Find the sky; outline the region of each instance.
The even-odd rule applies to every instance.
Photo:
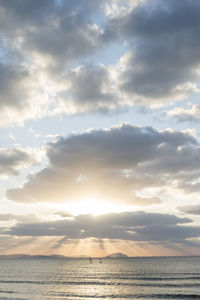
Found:
[[[194,0],[16,0],[0,0],[0,194],[0,254],[60,254],[68,256],[88,255],[93,256],[104,256],[114,252],[121,252],[130,256],[198,255],[200,251],[200,106],[199,102],[200,84],[200,2]]]

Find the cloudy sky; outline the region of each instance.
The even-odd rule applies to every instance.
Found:
[[[0,0],[0,150],[0,254],[24,253],[31,254],[50,254],[103,256],[115,252],[122,252],[131,256],[173,255],[196,255],[200,253],[200,110],[199,98],[200,88],[200,2],[194,0],[16,0]]]

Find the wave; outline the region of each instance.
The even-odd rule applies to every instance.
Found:
[[[82,281],[32,281],[12,280],[1,280],[0,283],[13,284],[25,284],[46,285],[72,285],[76,286],[87,285],[92,285],[103,286],[101,285],[108,286],[120,286],[141,287],[148,287],[173,288],[189,288],[200,287],[200,282],[196,283],[185,283],[187,282],[179,283],[167,283],[169,282],[163,283],[156,282],[152,283],[144,282],[137,283],[139,282],[126,282],[106,281],[86,281],[88,280]],[[0,293],[6,292],[4,291],[0,291]]]
[[[178,273],[180,274],[173,274],[176,276],[158,276],[153,277],[147,276],[136,276],[135,274],[125,275],[118,275],[114,274],[103,276],[98,276],[97,278],[100,280],[124,280],[151,281],[161,281],[188,280],[200,280],[200,274],[195,274],[191,273],[187,274],[182,274]],[[77,276],[75,277],[71,276],[71,278],[75,278],[77,280],[81,280],[85,278],[85,276]],[[93,276],[87,276],[88,279],[92,279],[95,277]]]
[[[109,294],[105,295],[99,295],[83,294],[85,295],[66,293],[59,293],[59,297],[70,297],[70,299],[115,299],[200,299],[200,294],[196,295],[198,294],[147,294],[143,295],[139,294],[134,294],[124,295],[126,294],[118,295]],[[58,294],[55,295],[58,296]]]
[[[180,277],[145,277],[127,276],[116,276],[110,277],[112,276],[108,276],[104,277],[97,277],[100,279],[113,279],[126,280],[149,281],[165,281],[182,280],[199,280],[200,278],[200,276],[196,276]]]
[[[143,296],[139,295],[140,296],[136,298],[144,298],[161,299],[200,299],[200,294],[153,294],[151,295],[147,295]]]

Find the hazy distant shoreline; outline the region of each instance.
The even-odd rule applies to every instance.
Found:
[[[67,256],[55,254],[51,255],[39,255],[41,254],[36,255],[20,254],[11,254],[9,255],[0,255],[0,259],[73,259],[71,258],[77,259],[75,258],[82,259],[87,259],[91,256],[84,255],[76,256]],[[121,253],[113,253],[101,258],[127,258],[129,257],[125,254]],[[94,259],[100,257],[93,257]]]
[[[89,256],[84,255],[76,256],[67,256],[55,254],[53,255],[43,255],[37,254],[39,255],[18,254],[11,254],[9,255],[0,255],[0,260],[3,259],[11,259],[9,260],[16,259],[53,259],[61,259],[65,260],[70,259],[88,259],[91,257]],[[120,253],[114,253],[100,258],[107,259],[122,259],[133,258],[135,259],[142,258],[146,259],[151,258],[165,258],[189,257],[200,257],[200,255],[184,256],[128,256],[124,254]],[[101,257],[97,256],[94,256],[93,259],[98,259]]]

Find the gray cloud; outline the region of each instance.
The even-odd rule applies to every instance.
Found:
[[[26,25],[32,24],[32,25],[36,23],[37,22],[42,21],[43,17],[51,10],[53,5],[55,5],[55,1],[53,0],[47,0],[41,1],[37,0],[33,2],[29,0],[26,1],[22,0],[17,0],[13,2],[12,0],[5,1],[1,0],[0,3],[0,7],[3,20],[5,20],[6,21],[6,14],[12,21],[11,25],[15,24],[17,29],[17,27],[22,25],[22,24],[26,23]],[[9,23],[7,20],[6,24],[8,26],[8,22]],[[5,26],[5,22],[4,25]]]
[[[196,215],[200,215],[200,205],[189,205],[185,206],[177,207],[178,210],[187,214]]]
[[[186,254],[188,250],[192,254],[190,247],[197,250],[199,249],[198,239],[200,234],[200,228],[193,225],[192,220],[188,218],[181,218],[170,214],[137,212],[131,212],[111,213],[97,216],[87,215],[81,215],[70,217],[62,215],[62,218],[52,221],[45,221],[33,215],[15,215],[9,214],[0,216],[0,221],[9,221],[7,226],[1,227],[0,232],[0,238],[1,244],[0,248],[2,252],[11,251],[19,251],[24,253],[24,246],[34,246],[34,249],[41,252],[46,251],[46,244],[48,244],[48,248],[54,250],[70,244],[76,246],[80,240],[91,238],[90,242],[97,243],[100,249],[107,248],[105,240],[106,239],[115,246],[123,241],[127,244],[133,242],[144,248],[158,246],[164,249],[178,250],[178,253]],[[38,248],[34,245],[39,244]],[[16,221],[11,223],[14,219]]]
[[[199,154],[200,149],[196,139],[188,133],[172,131],[157,131],[150,127],[138,127],[127,124],[123,124],[106,130],[96,130],[77,135],[73,135],[66,138],[61,138],[55,143],[50,143],[47,152],[47,156],[49,160],[49,166],[38,173],[39,174],[32,175],[22,188],[12,189],[7,192],[8,198],[15,201],[28,202],[38,202],[48,201],[68,202],[88,198],[97,198],[126,203],[139,205],[138,197],[135,193],[145,188],[160,187],[166,186],[175,188],[186,189],[180,184],[184,181],[189,184],[197,177],[200,164]],[[155,199],[149,198],[149,204],[158,203],[158,200],[155,194]],[[141,199],[141,205],[144,205],[145,197]],[[148,203],[148,198],[145,202]]]
[[[28,104],[27,98],[28,98],[29,91],[27,85],[26,87],[26,83],[29,77],[28,71],[26,69],[19,66],[9,65],[2,63],[0,63],[0,88],[1,92],[0,97],[0,109],[4,109],[8,107],[10,107],[14,108],[18,110],[23,110]]]
[[[20,222],[24,224],[29,224],[31,222],[40,222],[41,220],[37,215],[33,214],[24,215],[18,214],[13,214],[9,213],[7,214],[0,214],[0,222],[1,222],[9,224],[6,226],[9,227],[11,221],[15,223],[18,222]],[[1,231],[5,230],[4,227],[0,229]]]
[[[14,2],[9,0],[10,1],[0,1],[0,14],[2,22],[1,31],[6,35],[15,39],[21,38],[21,51],[28,51],[29,55],[35,52],[45,57],[46,56],[51,59],[51,64],[60,65],[58,66],[64,65],[71,60],[86,56],[91,53],[99,47],[101,43],[101,32],[95,27],[91,17],[92,13],[97,11],[101,1],[95,1],[95,5],[90,1],[84,1],[84,4],[79,1],[57,1],[53,0],[37,1],[30,1],[18,0]]]
[[[0,64],[0,88],[2,92],[0,98],[0,111],[2,124],[22,121],[29,118],[37,118],[46,115],[65,113],[69,114],[82,112],[115,110],[119,107],[137,105],[158,106],[169,101],[178,99],[199,91],[197,84],[199,77],[200,46],[199,41],[199,2],[192,0],[181,0],[173,1],[155,0],[142,1],[139,5],[131,5],[126,11],[114,17],[106,15],[104,9],[107,1],[92,0],[80,1],[58,1],[52,0],[36,1],[26,0],[6,1],[0,0],[0,14],[1,42],[2,54]],[[107,52],[111,51],[108,46],[113,42],[120,44],[126,41],[128,51],[116,65],[104,67],[85,63],[95,61],[94,55],[99,54],[102,49],[108,47]]]
[[[55,216],[59,216],[61,218],[70,218],[74,216],[70,213],[62,211],[58,211],[54,213]]]
[[[107,33],[111,36],[117,33],[117,35],[125,35],[131,37],[134,35],[150,37],[168,35],[175,32],[185,32],[185,30],[191,32],[192,29],[198,30],[197,26],[199,25],[199,12],[200,4],[194,0],[178,0],[175,2],[172,0],[166,2],[161,0],[152,1],[152,0],[142,1],[138,5],[133,7],[133,9],[128,11],[128,14],[123,14],[121,17],[120,15],[116,18],[111,19],[108,24]],[[118,20],[121,20],[120,24],[119,25]],[[112,26],[115,25],[115,28]]]
[[[200,4],[196,1],[191,0],[165,1],[161,0],[151,1],[152,0],[143,2],[127,14],[114,18],[109,22],[105,31],[106,39],[119,37],[127,37],[131,45],[129,54],[125,57],[123,65],[123,71],[119,74],[122,90],[127,93],[138,96],[138,102],[142,102],[148,105],[156,104],[158,105],[165,101],[185,96],[196,88],[190,84],[198,82],[198,70],[200,59],[200,44],[198,39],[200,22],[199,14]]]
[[[199,193],[200,189],[200,184],[198,180],[199,178],[199,172],[195,172],[197,173],[195,175],[194,172],[192,172],[190,177],[189,174],[185,177],[184,175],[180,177],[180,179],[177,185],[178,188],[183,190],[187,193],[190,194],[195,193]]]
[[[2,234],[7,234],[19,236],[65,236],[65,241],[67,238],[72,239],[87,238],[91,237],[101,239],[106,238],[138,241],[161,242],[170,242],[174,241],[183,243],[188,241],[185,240],[192,237],[198,237],[200,233],[200,229],[198,227],[194,227],[190,225],[185,226],[184,224],[191,223],[191,220],[186,218],[180,218],[173,215],[153,213],[135,212],[124,212],[124,213],[101,215],[102,216],[80,215],[69,219],[46,222],[35,222],[27,224],[19,223],[12,227],[7,231],[3,231]]]
[[[0,42],[2,50],[0,60],[0,87],[1,91],[0,104],[1,125],[21,122],[25,119],[39,117],[49,113],[49,106],[51,101],[55,102],[57,98],[52,100],[49,96],[46,87],[49,80],[52,86],[58,85],[54,88],[59,92],[58,88],[63,71],[68,63],[76,61],[93,53],[103,46],[100,30],[93,20],[93,14],[97,14],[104,1],[84,1],[84,4],[79,1],[56,1],[52,0],[38,1],[31,1],[17,0],[14,2],[9,0],[7,1],[0,1],[0,27],[1,37]]]
[[[14,148],[0,148],[0,176],[3,177],[11,175],[17,175],[20,169],[22,169],[37,163],[37,159],[33,152],[32,151]]]
[[[87,65],[81,66],[75,70],[71,70],[64,75],[63,82],[66,81],[66,85],[68,85],[68,89],[62,91],[59,96],[63,101],[66,105],[66,109],[69,106],[70,102],[75,112],[80,111],[78,112],[98,111],[102,110],[103,111],[111,109],[109,108],[114,108],[118,106],[118,97],[115,93],[114,88],[112,88],[113,83],[111,77],[107,68],[102,65],[96,66],[89,64],[91,65]]]
[[[74,78],[74,73],[72,73],[71,88],[71,92],[73,95],[72,101],[75,106],[74,111],[79,112],[104,109],[107,110],[114,109],[119,106],[127,105],[130,106],[135,105],[159,106],[171,101],[184,98],[192,93],[199,92],[197,85],[199,79],[199,75],[198,71],[200,59],[200,45],[198,41],[199,31],[199,5],[197,2],[188,0],[180,1],[165,1],[161,0],[153,1],[150,0],[142,2],[127,13],[120,15],[109,20],[105,24],[105,29],[103,33],[103,40],[106,46],[110,41],[115,41],[119,39],[128,41],[129,45],[129,50],[120,61],[119,65],[110,67],[110,71],[115,70],[115,81],[107,83],[107,90],[111,89],[116,96],[100,93],[102,85],[102,77],[94,82],[97,77],[92,67],[90,72],[83,67],[78,73],[79,77]],[[81,86],[86,73],[89,80],[92,74],[94,78],[91,82],[94,83],[95,89],[88,89],[90,80],[86,83],[85,93],[80,97]],[[70,100],[66,103],[70,106]]]
[[[140,127],[129,124],[121,124],[110,129],[102,130],[94,130],[88,133],[73,135],[65,139],[61,138],[57,143],[51,144],[47,153],[49,159],[52,166],[63,168],[63,159],[67,165],[65,166],[81,169],[81,167],[83,172],[86,166],[89,169],[97,166],[102,167],[108,166],[115,170],[132,168],[140,163],[155,159],[164,153],[165,155],[169,150],[176,152],[178,147],[186,145],[196,148],[197,142],[194,137],[188,134],[174,131],[157,131],[151,127]]]

